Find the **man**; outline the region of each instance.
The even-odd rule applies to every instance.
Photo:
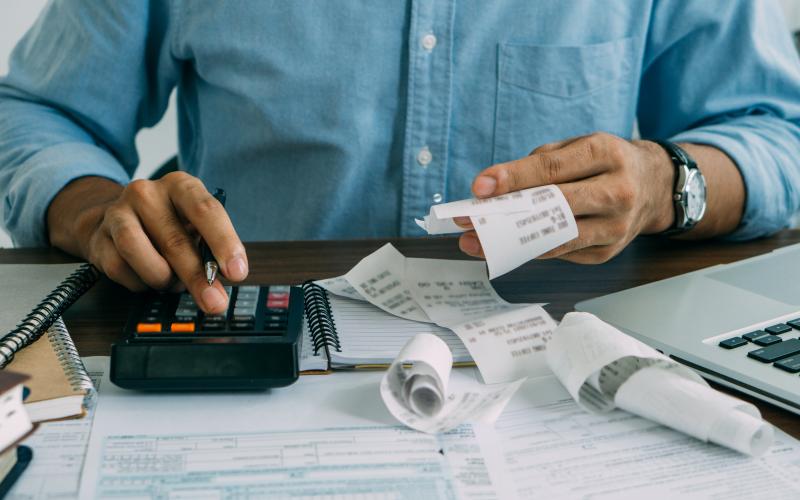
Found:
[[[175,0],[53,1],[14,52],[9,75],[0,86],[0,183],[4,223],[19,246],[51,244],[93,262],[111,278],[132,289],[185,285],[206,311],[220,311],[228,300],[220,284],[207,285],[196,247],[196,234],[206,238],[226,277],[237,282],[249,273],[244,240],[406,236],[421,234],[412,219],[427,212],[430,204],[554,183],[560,186],[578,219],[579,237],[546,255],[583,263],[600,263],[612,257],[636,236],[674,230],[690,239],[720,236],[742,239],[764,236],[783,228],[800,203],[800,64],[776,2],[740,0],[647,0],[632,2],[577,0],[323,1],[192,2]],[[157,181],[128,181],[138,162],[134,144],[136,131],[158,122],[177,86],[181,171]],[[631,139],[637,121],[642,137],[677,142],[701,169],[687,182],[691,160],[670,145]],[[482,254],[474,231],[461,236],[460,247],[471,256]],[[230,219],[205,187],[227,190]]]

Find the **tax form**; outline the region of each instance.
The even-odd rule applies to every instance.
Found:
[[[80,479],[94,415],[94,405],[87,409],[87,413],[83,418],[62,420],[42,423],[34,433],[22,443],[33,449],[33,459],[5,498],[9,500],[24,500],[66,498],[77,498]],[[108,370],[108,357],[89,357],[82,359],[95,387],[99,389],[104,373]]]
[[[199,498],[268,497],[360,499],[368,498],[503,499],[550,498],[554,499],[681,498],[797,498],[800,494],[800,443],[779,431],[776,444],[760,458],[752,458],[716,445],[702,442],[645,419],[617,410],[603,414],[586,413],[553,376],[527,380],[518,390],[494,426],[467,422],[446,433],[431,436],[396,425],[382,403],[377,389],[382,372],[345,372],[326,377],[302,377],[296,385],[264,393],[160,395],[125,391],[101,382],[95,419],[81,483],[80,498]],[[453,369],[454,390],[465,381],[474,381],[473,369]]]
[[[360,499],[383,498],[500,499],[472,425],[464,425],[445,433],[430,436],[398,425],[382,404],[378,389],[383,372],[342,372],[326,377],[303,377],[290,387],[255,393],[159,394],[125,391],[103,381],[82,481],[80,498],[314,498]],[[452,382],[456,391],[461,383],[475,381],[472,368],[455,372]]]
[[[553,377],[527,381],[498,420],[493,430],[482,429],[478,436],[488,454],[491,441],[495,440],[503,462],[500,469],[504,475],[498,482],[513,484],[516,498],[572,499],[576,498],[607,499],[750,499],[754,498],[789,499],[800,497],[800,442],[779,430],[776,435],[776,444],[759,458],[752,458],[726,448],[702,442],[652,421],[618,410],[603,414],[590,414],[579,408],[564,388]]]

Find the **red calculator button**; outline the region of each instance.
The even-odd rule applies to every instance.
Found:
[[[268,297],[267,304],[267,308],[274,309],[284,309],[288,308],[289,304],[289,299],[287,296],[286,298],[274,299]]]
[[[181,323],[175,322],[171,324],[171,332],[195,332],[195,323],[191,322]]]
[[[162,327],[161,323],[138,323],[136,329],[137,333],[157,333],[162,331]]]

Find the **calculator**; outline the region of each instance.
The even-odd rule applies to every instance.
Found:
[[[283,285],[243,285],[225,287],[229,297],[228,309],[222,314],[205,315],[189,293],[147,292],[136,296],[132,313],[125,327],[125,339],[112,346],[110,379],[114,384],[125,389],[178,391],[193,390],[257,390],[290,385],[298,379],[299,349],[303,311],[303,293],[301,288]]]

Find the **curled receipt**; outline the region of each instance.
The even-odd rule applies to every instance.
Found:
[[[652,420],[702,440],[722,445],[752,456],[759,456],[771,446],[773,439],[773,428],[764,421],[755,406],[715,390],[693,371],[587,313],[569,313],[564,318],[549,342],[546,354],[548,365],[580,406],[592,412],[610,411],[616,407]]]
[[[467,421],[494,422],[524,379],[504,384],[484,385],[475,380],[469,386],[453,392],[447,392],[452,364],[452,354],[446,343],[434,334],[416,334],[403,348],[384,376],[380,386],[381,396],[390,413],[402,423],[414,429],[429,433],[445,432]]]
[[[454,217],[470,217],[486,257],[491,280],[502,275],[554,248],[577,237],[578,231],[574,216],[561,190],[555,184],[512,192],[492,198],[463,200],[431,206],[429,215],[415,222],[429,234],[444,234],[464,231],[452,221]]]

